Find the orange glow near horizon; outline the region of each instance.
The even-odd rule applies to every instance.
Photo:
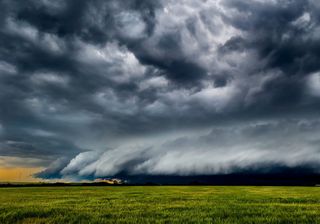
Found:
[[[0,182],[39,182],[40,180],[36,178],[35,179],[32,175],[44,169],[39,167],[35,168],[26,168],[20,167],[18,168],[0,168]]]

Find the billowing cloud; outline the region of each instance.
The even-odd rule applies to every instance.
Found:
[[[148,148],[118,148],[104,152],[89,152],[81,153],[76,157],[70,161],[70,163],[61,170],[60,174],[65,177],[80,177],[85,178],[113,176],[119,174],[124,175],[182,175],[180,176],[197,175],[228,174],[240,172],[263,172],[261,173],[275,172],[274,167],[285,167],[290,168],[303,167],[313,172],[318,172],[319,166],[319,151],[320,153],[318,134],[320,127],[320,123],[318,119],[311,122],[306,120],[283,120],[277,122],[273,121],[257,122],[242,124],[235,126],[223,126],[217,127],[203,135],[188,135]],[[262,166],[265,170],[260,170]]]
[[[320,108],[319,61],[320,57],[319,16],[320,5],[317,1],[261,0],[240,1],[234,0],[199,1],[195,0],[127,1],[118,0],[66,1],[29,0],[24,2],[4,0],[0,2],[1,11],[0,19],[0,156],[34,159],[49,168],[38,175],[45,178],[69,177],[78,178],[111,176],[123,173],[135,175],[145,174],[192,175],[227,173],[280,165],[291,167],[299,166],[318,167],[319,150],[317,146],[319,132],[317,114]]]

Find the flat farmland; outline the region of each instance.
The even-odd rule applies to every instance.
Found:
[[[218,186],[123,186],[85,187],[80,186],[76,187],[36,187],[0,188],[0,224],[25,223],[113,223],[320,223],[320,188],[314,187],[243,187],[234,186],[230,187]]]

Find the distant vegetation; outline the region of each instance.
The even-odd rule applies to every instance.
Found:
[[[76,186],[102,186],[127,185],[125,182],[119,179],[108,179],[104,180],[102,179],[97,180],[99,181],[87,182],[30,182],[22,183],[24,182],[19,182],[13,183],[15,182],[0,183],[0,188],[17,187],[50,187],[61,186],[66,187],[71,186],[69,187]]]
[[[314,187],[251,187],[175,186],[125,186],[121,187],[103,186],[99,187],[87,186],[71,186],[67,187],[54,187],[0,188],[0,224],[25,223],[55,223],[59,224],[66,223],[195,223],[320,223],[320,188]]]

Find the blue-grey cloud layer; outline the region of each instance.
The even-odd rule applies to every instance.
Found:
[[[0,24],[0,156],[40,159],[42,165],[50,168],[40,174],[44,177],[62,177],[109,176],[124,172],[134,174],[201,174],[228,173],[236,170],[275,164],[292,167],[304,165],[318,168],[319,138],[318,112],[320,108],[320,25],[320,5],[316,0],[300,1],[279,0],[273,1],[261,0],[241,1],[237,0],[203,1],[190,0],[176,1],[167,0],[155,1],[108,1],[96,0],[88,1],[70,0],[66,1],[30,0],[22,2],[1,0]]]

